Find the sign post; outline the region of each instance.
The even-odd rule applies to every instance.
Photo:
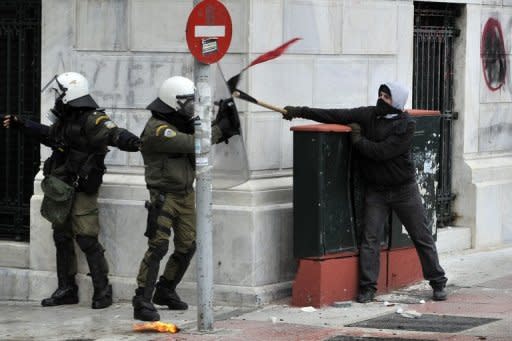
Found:
[[[228,50],[232,34],[231,19],[225,6],[219,0],[194,0],[194,7],[189,16],[186,29],[186,38],[189,49],[195,58],[194,71],[194,82],[196,87],[194,107],[195,115],[199,119],[195,121],[195,147],[196,181],[197,254],[198,321],[198,331],[213,331],[213,291],[212,202],[212,162],[210,153],[211,147],[211,132],[212,92],[209,84],[210,64],[214,63],[221,59]]]

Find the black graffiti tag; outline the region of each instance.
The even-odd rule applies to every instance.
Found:
[[[504,40],[500,22],[493,18],[489,18],[483,29],[481,41],[481,55],[482,65],[485,81],[490,90],[495,91],[501,88],[505,82],[507,67],[507,63],[504,45]]]

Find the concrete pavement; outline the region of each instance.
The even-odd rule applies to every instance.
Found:
[[[88,301],[76,306],[43,308],[36,302],[0,301],[0,340],[245,340],[330,340],[334,341],[413,340],[512,340],[512,245],[497,249],[441,254],[441,261],[447,272],[449,299],[443,303],[430,300],[431,289],[425,282],[385,295],[378,296],[377,301],[366,305],[350,302],[339,307],[324,307],[316,310],[289,306],[289,299],[260,307],[215,307],[215,330],[210,333],[198,333],[197,328],[197,310],[195,306],[184,312],[175,312],[160,308],[162,322],[172,322],[182,329],[178,334],[148,333],[136,333],[132,331],[133,324],[131,304],[127,302],[118,303],[107,309],[98,311],[90,309]]]

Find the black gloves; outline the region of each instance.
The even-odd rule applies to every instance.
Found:
[[[25,126],[25,121],[20,116],[16,115],[4,115],[2,120],[3,122],[3,126],[6,128],[14,128],[16,129],[21,128]]]
[[[123,129],[119,135],[116,142],[116,146],[121,150],[126,151],[135,152],[140,150],[142,144],[139,138],[135,135],[128,131]]]
[[[283,115],[283,119],[290,120],[291,120],[294,118],[300,117],[302,107],[290,106],[285,106],[284,109],[287,112],[282,114]]]
[[[217,125],[222,133],[222,139],[218,142],[226,141],[234,135],[240,135],[240,122],[236,106],[232,98],[228,98],[219,101],[219,109],[215,119],[212,123],[212,125]]]
[[[350,126],[352,130],[350,136],[352,144],[356,144],[362,137],[361,132],[361,128],[359,124],[355,123],[348,124],[348,126]]]

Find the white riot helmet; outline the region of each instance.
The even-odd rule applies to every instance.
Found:
[[[43,89],[43,91],[55,80],[57,87],[52,87],[56,94],[56,101],[61,100],[63,104],[73,107],[78,107],[97,108],[98,104],[93,99],[90,95],[88,81],[83,75],[75,72],[65,72],[53,78]]]
[[[195,87],[193,82],[188,78],[180,76],[174,76],[164,81],[159,90],[158,97],[146,109],[165,114],[175,112],[182,112],[187,116],[192,116],[193,112],[193,104]]]

